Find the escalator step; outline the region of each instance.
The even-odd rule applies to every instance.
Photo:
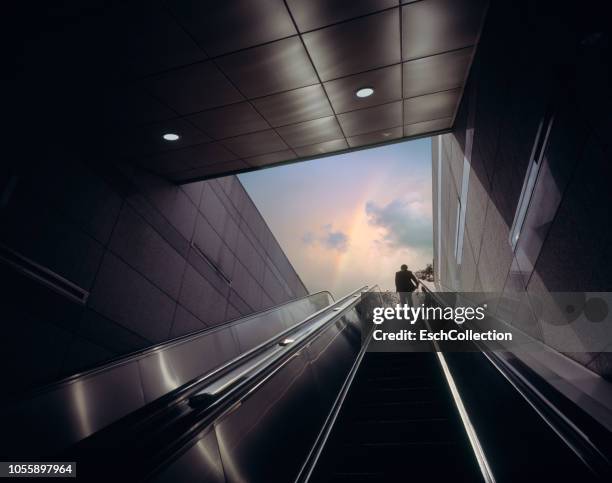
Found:
[[[445,417],[448,415],[448,409],[446,404],[442,401],[420,400],[415,401],[383,403],[376,401],[366,404],[362,404],[358,405],[354,403],[349,407],[346,407],[345,416],[355,422],[361,422],[370,420],[383,421],[402,420],[407,418],[416,419],[425,419]]]
[[[369,353],[364,357],[313,476],[312,482],[340,482],[435,481],[478,481],[480,475],[464,431],[434,353]]]
[[[415,400],[424,400],[435,401],[440,397],[438,388],[431,387],[416,387],[414,388],[380,388],[376,390],[368,390],[356,391],[353,395],[359,399],[359,404],[375,402],[383,403],[392,402],[407,402]]]
[[[415,476],[422,474],[430,475],[430,481],[445,481],[444,475],[449,476],[448,481],[461,481],[461,477],[455,477],[465,470],[465,453],[460,444],[446,443],[429,444],[417,443],[411,444],[353,445],[345,445],[337,448],[333,461],[329,461],[328,471],[333,475],[334,481],[336,475],[351,474],[397,476],[402,474],[405,478],[382,479],[377,481],[401,481],[409,479],[416,481],[422,481]],[[469,481],[477,481],[474,476],[478,477],[478,473],[470,475]],[[437,473],[437,478],[431,478],[433,472]]]

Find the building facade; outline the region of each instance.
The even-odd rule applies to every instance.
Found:
[[[582,18],[578,7],[563,7],[543,24],[546,5],[526,5],[492,4],[452,133],[434,137],[433,145],[434,239],[435,275],[439,290],[501,293],[505,301],[527,294],[527,299],[546,298],[557,292],[609,292],[612,288],[612,226],[609,222],[612,193],[608,186],[612,171],[610,160],[610,102],[606,92],[611,80],[607,63],[610,47],[609,31],[594,16]],[[574,342],[572,351],[551,336],[537,311],[518,314],[508,310],[501,304],[495,310],[497,315],[594,372],[612,378],[612,345],[602,348],[601,341],[611,337],[593,324],[585,331],[568,321],[565,341],[571,338]],[[563,25],[580,25],[579,34]],[[598,350],[591,349],[594,336],[598,339]]]

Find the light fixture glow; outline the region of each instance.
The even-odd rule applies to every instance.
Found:
[[[374,93],[374,89],[370,87],[365,87],[358,89],[356,92],[356,96],[360,98],[365,98],[370,96]]]
[[[181,137],[177,134],[173,133],[167,133],[163,135],[163,139],[167,141],[176,141]]]

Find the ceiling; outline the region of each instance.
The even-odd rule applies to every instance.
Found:
[[[105,72],[102,90],[79,86],[79,92],[88,99],[96,96],[104,121],[104,151],[137,164],[177,182],[207,178],[360,147],[447,130],[452,124],[483,22],[486,0],[428,0],[412,1],[382,0],[244,0],[204,1],[170,0],[163,2],[116,2],[111,9],[104,4],[85,11],[79,1],[75,10],[53,12],[71,32],[64,40],[64,45],[85,44],[75,55],[88,58],[89,78],[97,77],[96,65]],[[374,88],[374,95],[360,99],[354,93],[362,87]],[[168,132],[181,136],[178,141],[166,141],[161,137]]]

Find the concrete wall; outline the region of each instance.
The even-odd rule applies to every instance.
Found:
[[[523,292],[544,297],[552,291],[612,291],[612,225],[608,208],[612,205],[610,146],[610,73],[607,59],[611,58],[609,27],[602,22],[606,15],[596,9],[539,2],[492,2],[480,45],[457,117],[454,132],[435,139],[433,157],[435,266],[440,288],[451,290],[504,292],[507,297]],[[510,244],[509,237],[539,124],[548,108],[555,116],[525,224],[515,251]],[[602,350],[590,351],[586,343],[575,351],[563,350],[567,355],[599,374],[612,378],[612,345]],[[469,176],[462,258],[458,265],[454,252],[457,221],[457,206],[462,190],[464,156],[468,162]],[[532,313],[511,321],[533,336],[554,347],[556,343],[546,338],[545,327]],[[586,334],[575,334],[578,340],[586,341]]]
[[[49,163],[31,173],[18,173],[3,180],[0,243],[57,274],[90,293],[86,305],[76,303],[19,273],[4,263],[0,263],[0,280],[3,287],[0,370],[6,387],[11,393],[35,386],[91,367],[108,360],[196,330],[215,325],[305,295],[307,291],[253,203],[236,177],[227,177],[178,187],[150,174],[129,168],[90,169],[78,163]]]

